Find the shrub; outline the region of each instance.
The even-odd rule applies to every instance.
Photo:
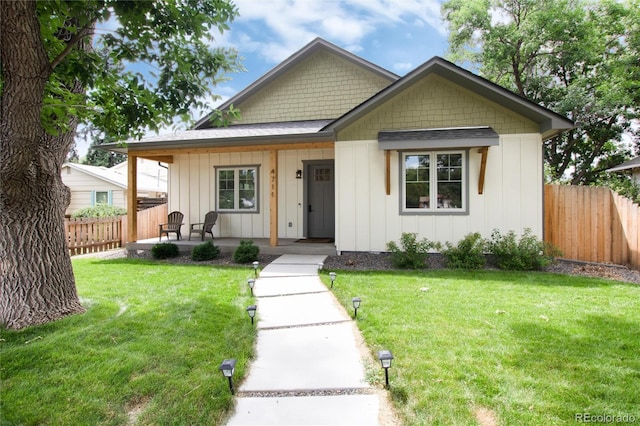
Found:
[[[165,259],[175,257],[177,257],[179,253],[179,249],[177,245],[173,243],[160,243],[153,246],[151,251],[154,258],[159,259]]]
[[[491,236],[491,240],[486,244],[490,252],[495,258],[497,265],[500,269],[515,270],[539,270],[549,265],[560,253],[558,249],[540,240],[532,233],[531,229],[527,228],[519,241],[513,231],[509,231],[506,235],[501,235],[498,230],[494,230]]]
[[[403,269],[419,269],[427,267],[425,263],[429,250],[435,248],[439,248],[439,243],[432,242],[425,238],[420,241],[417,240],[417,234],[413,233],[403,233],[400,241],[401,247],[398,247],[396,243],[392,241],[387,243],[387,248],[391,253],[391,260],[395,267]]]
[[[251,240],[244,240],[240,242],[240,246],[234,251],[233,258],[234,262],[239,263],[247,263],[255,261],[258,259],[259,249]]]
[[[127,214],[127,210],[123,208],[114,206],[106,205],[96,205],[98,206],[84,208],[79,210],[75,212],[70,216],[73,218],[83,218],[106,217],[110,217],[126,215]]]
[[[205,261],[215,259],[220,253],[220,248],[214,245],[210,240],[205,243],[195,246],[192,252],[191,256],[192,260],[197,261]]]
[[[448,242],[446,244],[446,249],[441,253],[445,256],[448,268],[461,269],[483,269],[486,263],[485,251],[486,243],[479,233],[472,233],[467,235],[455,246]]]

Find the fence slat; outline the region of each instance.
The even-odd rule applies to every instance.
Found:
[[[588,261],[622,264],[640,270],[640,206],[606,188],[574,186],[545,185],[545,211],[544,215],[545,231],[545,240],[561,249],[566,258]]]

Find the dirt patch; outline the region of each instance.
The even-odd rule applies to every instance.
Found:
[[[474,410],[474,415],[480,426],[498,426],[499,424],[496,414],[491,410],[485,407],[476,407]]]
[[[128,418],[127,425],[136,425],[139,417],[145,410],[151,401],[151,397],[144,397],[140,399],[138,398],[129,402],[126,407],[127,413]]]

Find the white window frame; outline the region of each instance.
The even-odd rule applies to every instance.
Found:
[[[259,187],[260,165],[242,165],[240,166],[215,166],[215,200],[216,210],[220,212],[231,213],[259,213]],[[252,207],[241,206],[240,190],[240,170],[253,170],[255,178],[254,191],[254,200],[248,200],[254,202]],[[233,171],[234,175],[233,200],[234,206],[230,209],[220,207],[220,171]]]
[[[405,215],[409,214],[414,215],[418,214],[433,215],[449,215],[468,214],[468,150],[436,150],[432,151],[410,151],[400,152],[399,158],[400,160],[400,213]],[[450,154],[462,155],[461,180],[462,187],[461,199],[462,207],[450,207],[438,206],[438,184],[437,155]],[[419,155],[429,156],[429,194],[427,206],[415,208],[406,208],[406,161],[407,157]]]

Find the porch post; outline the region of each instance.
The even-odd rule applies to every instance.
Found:
[[[127,222],[128,220],[127,236],[128,242],[137,242],[137,156],[133,155],[129,152],[128,159],[128,180],[127,203]]]
[[[278,245],[278,150],[271,150],[270,153],[270,246],[274,247]]]

